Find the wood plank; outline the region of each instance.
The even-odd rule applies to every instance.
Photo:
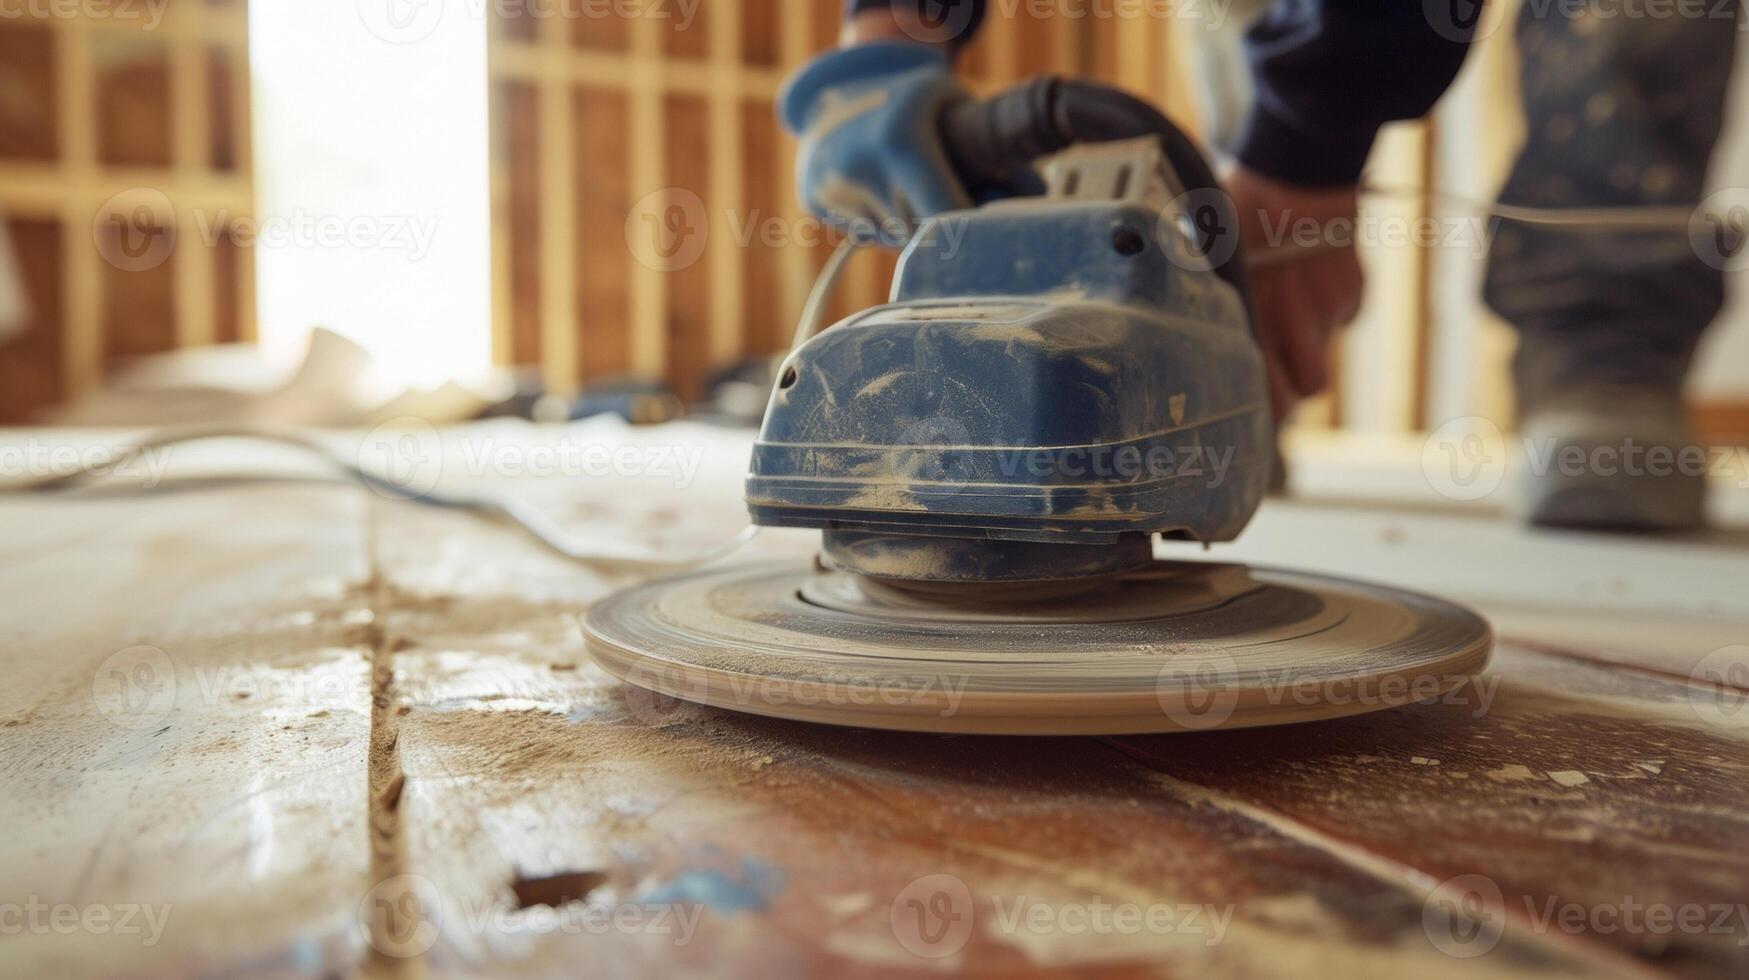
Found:
[[[1125,738],[1113,742],[1180,785],[1309,840],[1323,840],[1360,861],[1396,869],[1406,884],[1458,880],[1460,891],[1486,897],[1493,927],[1537,945],[1577,946],[1598,963],[1633,968],[1639,958],[1681,975],[1731,977],[1743,970],[1749,922],[1739,918],[1743,883],[1749,875],[1749,727],[1721,724],[1693,706],[1714,695],[1684,679],[1639,675],[1509,645],[1498,651],[1491,672],[1475,687],[1430,704],[1308,725],[1295,737],[1267,729],[1183,737]],[[1634,905],[1687,911],[1705,924],[1657,931],[1646,921],[1625,925]],[[1586,910],[1578,927],[1544,926],[1550,908]]]
[[[79,916],[82,929],[25,924],[1,939],[8,971],[28,975],[158,975],[351,970],[361,944],[353,913],[365,888],[366,858],[362,770],[368,725],[370,611],[351,586],[365,577],[360,490],[318,487],[239,489],[105,500],[0,499],[0,568],[8,601],[0,612],[1,656],[9,682],[0,689],[0,816],[6,901],[43,903],[42,916]]]

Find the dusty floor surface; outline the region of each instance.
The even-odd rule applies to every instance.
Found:
[[[621,686],[587,661],[578,624],[589,603],[636,576],[578,567],[465,514],[425,509],[348,486],[195,485],[148,497],[0,498],[5,683],[0,702],[0,973],[19,975],[355,974],[862,975],[986,972],[1394,976],[1459,974],[1744,976],[1749,955],[1749,692],[1722,665],[1749,639],[1748,556],[1734,534],[1652,543],[1524,532],[1485,514],[1272,503],[1225,558],[1362,576],[1474,603],[1502,635],[1490,672],[1469,696],[1299,727],[1139,738],[1008,739],[895,734],[766,720],[652,698]],[[586,469],[539,481],[519,430],[486,426],[443,458],[443,483],[511,485],[583,536],[685,550],[728,537],[743,523],[737,492],[746,438],[688,426],[636,432],[596,425],[568,433],[576,444],[640,447],[617,473]],[[809,535],[765,534],[747,555],[807,555]]]

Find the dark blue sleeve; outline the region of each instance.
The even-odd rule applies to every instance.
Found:
[[[1242,132],[1236,155],[1244,165],[1266,176],[1300,185],[1335,186],[1356,183],[1379,128],[1386,122],[1422,117],[1451,83],[1463,61],[1481,13],[1481,0],[1280,0],[1247,31],[1245,46],[1256,87],[1256,100]]]
[[[1300,185],[1335,186],[1356,183],[1379,128],[1386,122],[1422,117],[1451,83],[1463,61],[1482,11],[1482,0],[1278,0],[1246,33],[1245,48],[1256,86],[1256,101],[1245,123],[1236,155],[1244,165],[1266,176]],[[969,40],[986,14],[986,0],[846,0],[847,16],[869,9],[889,9],[898,4],[916,4],[921,23],[938,28],[957,46]]]

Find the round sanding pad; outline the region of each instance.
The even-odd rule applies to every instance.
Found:
[[[723,566],[644,583],[615,594],[593,606],[586,621],[590,651],[605,669],[639,688],[686,700],[756,714],[851,726],[938,732],[1034,734],[1171,732],[1270,725],[1343,716],[1446,696],[1483,668],[1493,642],[1487,622],[1464,608],[1424,595],[1345,580],[1206,562],[1161,562],[1139,571],[1063,586],[909,587],[784,561]]]

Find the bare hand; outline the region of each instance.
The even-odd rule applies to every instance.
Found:
[[[1328,383],[1328,349],[1336,331],[1355,319],[1365,284],[1351,236],[1358,209],[1356,188],[1310,188],[1284,184],[1239,166],[1228,174],[1225,185],[1235,204],[1248,257],[1257,335],[1262,346],[1275,418],[1280,422],[1300,400],[1319,394]],[[1332,237],[1343,239],[1339,247],[1296,249],[1295,242],[1327,241]],[[1346,235],[1329,236],[1333,221]]]

